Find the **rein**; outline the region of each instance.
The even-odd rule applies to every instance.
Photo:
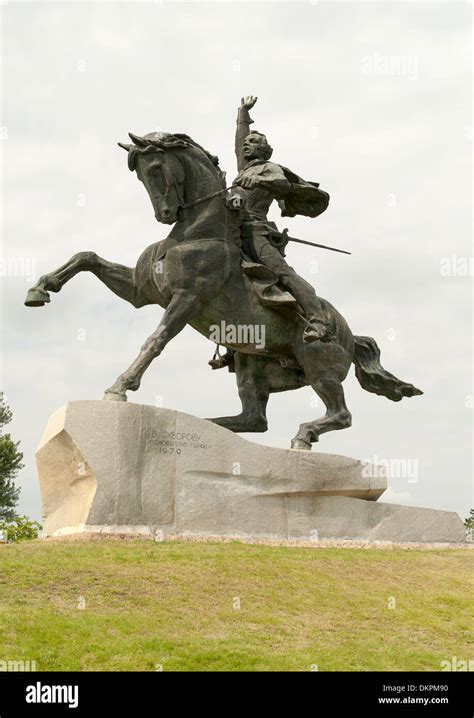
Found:
[[[191,203],[185,205],[181,205],[181,209],[188,209],[193,207],[199,204],[218,196],[223,193],[228,191],[238,186],[236,185],[232,185],[222,189],[204,197],[198,199]]]

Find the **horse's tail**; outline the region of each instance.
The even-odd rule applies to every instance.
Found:
[[[409,397],[422,394],[424,393],[413,385],[400,380],[383,368],[380,362],[380,350],[375,340],[371,337],[359,336],[354,336],[355,348],[353,361],[355,365],[355,370],[356,376],[363,389],[369,392],[384,396],[393,401],[399,401],[404,397]]]

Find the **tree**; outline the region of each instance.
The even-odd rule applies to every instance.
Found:
[[[474,509],[471,508],[470,513],[470,514],[464,521],[464,525],[468,531],[470,531],[472,535],[474,532]]]
[[[19,499],[20,489],[16,487],[14,481],[20,469],[24,466],[22,462],[23,454],[18,450],[19,442],[14,442],[11,438],[10,434],[3,434],[3,427],[9,423],[12,418],[12,414],[8,406],[5,401],[3,393],[0,391],[0,520],[8,521],[14,519],[16,515],[15,510]]]

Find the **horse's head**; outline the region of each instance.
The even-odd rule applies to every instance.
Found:
[[[201,147],[186,135],[155,132],[141,137],[128,133],[134,144],[117,144],[128,151],[128,166],[131,171],[136,171],[138,178],[144,185],[150,197],[154,210],[156,219],[165,224],[174,224],[180,217],[180,209],[184,207],[186,203],[196,198],[187,196],[189,183],[188,170],[196,165],[196,158],[205,158],[208,164],[212,165],[217,178],[222,182],[222,174],[217,166],[218,160]],[[192,165],[193,156],[189,153],[190,148],[195,157]]]

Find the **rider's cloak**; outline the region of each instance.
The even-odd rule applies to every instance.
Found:
[[[283,217],[287,216],[292,217],[299,215],[307,216],[312,218],[316,217],[326,210],[328,206],[330,197],[328,193],[318,188],[320,183],[306,181],[287,168],[280,165],[284,173],[286,178],[291,183],[291,190],[285,194],[284,199],[279,199],[278,202]]]

